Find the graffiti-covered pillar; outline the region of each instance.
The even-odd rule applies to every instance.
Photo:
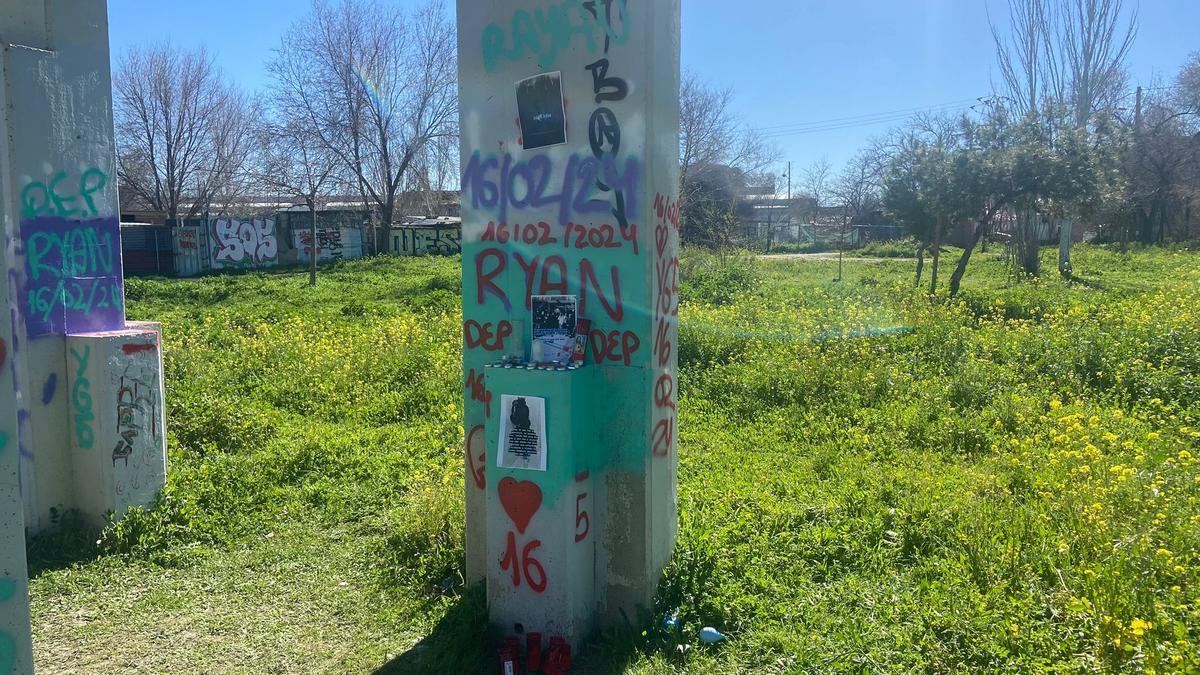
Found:
[[[657,580],[673,549],[676,527],[676,395],[679,73],[679,0],[458,1],[461,130],[466,512],[468,577],[486,581],[491,620],[503,632],[532,631],[578,639],[597,626],[650,605]],[[539,360],[530,343],[543,325],[530,309],[546,301],[534,296],[565,296],[577,319],[575,334],[586,338],[581,368],[547,370],[495,365],[502,356]]]
[[[14,380],[13,359],[11,355],[12,315],[7,311],[0,311],[0,675],[33,672],[23,509],[20,492],[18,439],[15,390],[10,384]],[[8,297],[8,274],[0,277],[0,297]],[[8,251],[0,249],[0,261],[8,265]],[[0,212],[5,208],[5,193],[0,189]]]
[[[106,1],[7,0],[0,11],[3,86],[0,90],[0,225],[3,231],[3,298],[7,306],[0,331],[0,529],[0,671],[32,672],[28,644],[28,599],[24,555],[24,530],[40,531],[55,525],[55,514],[78,508],[96,526],[103,524],[106,510],[120,515],[128,506],[147,503],[162,485],[165,469],[160,350],[157,325],[125,324]],[[89,343],[113,343],[89,372],[73,355],[87,353]],[[132,480],[148,489],[127,489]]]

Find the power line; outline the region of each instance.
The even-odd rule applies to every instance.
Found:
[[[915,114],[920,112],[941,113],[964,111],[974,106],[960,104],[941,107],[919,109],[912,112],[901,113],[862,121],[825,124],[820,126],[805,127],[777,132],[767,132],[765,136],[774,138],[815,133],[861,127],[875,126],[881,124],[903,121],[910,118]]]
[[[935,104],[880,112],[805,122],[789,123],[758,128],[770,135],[811,127],[819,127],[836,123],[861,122],[871,121],[872,118],[887,117],[898,115],[906,116],[915,113],[952,106],[960,107],[978,102],[981,98],[969,98]]]

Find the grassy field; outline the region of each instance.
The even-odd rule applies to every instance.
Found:
[[[912,291],[913,262],[848,263],[845,281],[832,284],[837,262],[725,260],[691,251],[685,256],[680,346],[680,535],[676,555],[661,584],[659,613],[678,612],[685,630],[671,636],[652,624],[604,635],[580,658],[578,672],[1197,672],[1200,660],[1200,253],[1148,251],[1125,256],[1080,245],[1074,265],[1087,282],[1014,281],[996,254],[978,256],[956,301]],[[35,649],[39,672],[493,672],[494,653],[483,639],[486,618],[480,593],[463,589],[459,260],[377,259],[330,267],[314,292],[300,271],[181,281],[129,280],[130,317],[164,323],[171,473],[161,504],[107,529],[97,542],[74,529],[31,544]],[[694,636],[706,624],[731,635],[723,645],[702,647]]]

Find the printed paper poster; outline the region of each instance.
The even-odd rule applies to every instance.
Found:
[[[546,471],[547,455],[545,413],[545,400],[541,398],[506,394],[501,396],[501,418],[497,467],[502,468]]]
[[[569,363],[575,351],[575,328],[577,323],[576,296],[570,295],[550,295],[546,296],[531,296],[532,327],[532,352],[531,359],[535,362],[553,362],[565,365]]]
[[[527,150],[566,143],[566,128],[565,107],[562,95],[560,71],[537,75],[517,82],[516,89],[518,112],[522,135],[522,147]]]

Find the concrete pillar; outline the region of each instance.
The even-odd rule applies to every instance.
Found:
[[[506,634],[520,627],[578,641],[592,629],[650,606],[658,577],[673,548],[676,531],[676,378],[678,230],[679,1],[573,0],[518,0],[478,2],[458,1],[458,19],[462,152],[463,278],[467,566],[470,581],[486,580],[492,622]],[[547,294],[576,295],[580,317],[591,321],[586,367],[568,372],[508,370],[484,367],[506,353],[530,354],[530,296]],[[546,471],[497,467],[504,395],[543,399],[547,429]]]
[[[49,528],[64,509],[81,508],[98,527],[105,511],[123,512],[130,504],[148,504],[165,480],[165,434],[163,430],[160,340],[155,326],[126,326],[120,248],[106,1],[8,0],[0,5],[0,205],[3,275],[0,286],[9,311],[0,312],[0,416],[0,674],[32,672],[24,533]],[[91,360],[82,369],[75,355],[87,353]],[[82,424],[94,422],[89,436]]]
[[[156,324],[132,324],[125,330],[67,336],[68,366],[67,385],[71,400],[70,428],[75,505],[94,526],[101,527],[108,512],[119,518],[131,506],[149,504],[165,482],[165,416],[159,331]]]
[[[15,390],[9,383],[14,382],[12,334],[12,313],[0,310],[0,675],[33,672],[23,509],[20,490],[18,434]],[[8,298],[9,276],[4,274],[0,278],[0,298]],[[7,263],[8,251],[0,248],[0,262]],[[4,206],[4,192],[0,190],[0,213]]]

